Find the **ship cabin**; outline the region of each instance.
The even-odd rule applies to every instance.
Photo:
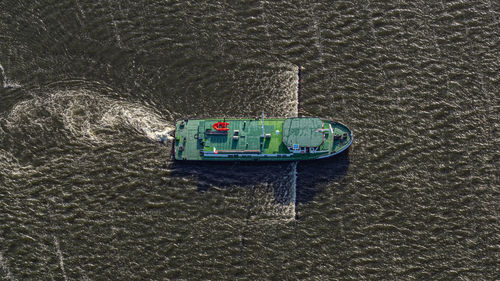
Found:
[[[325,135],[327,138],[330,129],[323,129],[324,123],[318,118],[287,118],[283,124],[283,143],[288,149],[293,154],[317,153],[326,152],[320,149],[325,140]]]

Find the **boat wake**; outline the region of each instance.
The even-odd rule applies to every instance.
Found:
[[[277,116],[298,116],[299,112],[299,102],[298,91],[299,78],[297,74],[299,70],[299,67],[295,65],[291,65],[285,68],[288,70],[282,72],[282,76],[279,77],[280,85],[282,85],[285,95],[285,96],[279,106],[280,109]]]
[[[297,216],[296,208],[297,170],[298,162],[290,162],[278,166],[284,169],[263,178],[262,183],[256,185],[250,202],[253,202],[250,210],[249,223],[278,223],[294,221]],[[299,67],[295,65],[281,65],[286,69],[279,78],[279,83],[283,89],[285,96],[272,113],[277,114],[277,116],[299,116],[299,94],[298,90],[299,82]],[[267,168],[266,172],[268,175],[271,170]]]
[[[296,217],[296,199],[297,177],[297,166],[298,162],[292,162],[288,164],[288,170],[285,175],[279,183],[274,186],[274,197],[280,204],[275,205],[274,214],[277,220],[293,221]],[[299,115],[299,89],[301,81],[298,74],[300,69],[297,65],[285,66],[288,70],[283,72],[282,83],[286,96],[280,104],[281,112],[279,112],[279,116],[284,116],[295,117]]]
[[[283,166],[279,165],[285,170],[276,171],[273,175],[268,175],[264,181],[254,186],[253,189],[250,200],[251,204],[249,211],[248,224],[271,224],[295,221],[296,215],[296,162],[294,162],[290,165],[284,164]]]
[[[5,280],[14,280],[14,279],[10,270],[10,269],[7,264],[3,257],[2,252],[0,252],[0,270],[1,268],[4,273],[4,276]]]
[[[38,139],[42,136],[47,136],[56,131],[68,139],[81,141],[90,143],[111,142],[135,133],[146,137],[151,140],[170,139],[169,133],[174,129],[171,124],[152,109],[143,105],[123,100],[117,100],[88,89],[79,89],[75,90],[59,90],[46,94],[37,95],[33,98],[19,103],[14,106],[6,120],[7,128],[13,131],[17,131],[29,139]]]
[[[151,140],[155,141],[172,140],[173,138],[170,134],[174,131],[174,127],[156,113],[152,113],[151,109],[137,104],[131,106],[129,103],[117,102],[115,101],[111,106],[107,108],[101,119],[103,121],[103,125],[108,126],[114,126],[124,124],[141,132]]]
[[[291,162],[283,177],[279,182],[275,184],[273,188],[274,198],[274,210],[271,212],[276,219],[282,221],[293,221],[296,217],[296,196],[297,174],[297,162]],[[280,204],[276,204],[277,201]]]
[[[256,223],[268,222],[272,223],[275,222],[279,223],[293,221],[297,218],[296,205],[297,171],[298,162],[292,162],[288,164],[283,164],[286,168],[284,173],[278,173],[283,175],[265,184],[265,188],[262,190],[258,188],[253,194],[258,198],[253,198],[252,202],[256,202],[254,208],[249,220]],[[279,82],[283,89],[285,97],[279,105],[274,113],[280,116],[299,116],[299,93],[298,89],[299,85],[299,67],[295,65],[281,65],[286,69],[279,78]],[[269,194],[272,189],[272,196]]]
[[[3,88],[20,88],[21,86],[20,84],[14,81],[9,80],[2,65],[0,63],[0,81]]]
[[[125,100],[119,100],[92,89],[73,89],[31,94],[31,98],[17,103],[9,110],[0,122],[0,185],[11,187],[19,186],[21,180],[40,177],[54,179],[59,179],[63,166],[73,171],[68,173],[75,177],[83,175],[84,179],[95,167],[99,170],[109,169],[118,170],[122,169],[124,163],[133,162],[138,166],[129,170],[140,169],[143,174],[143,168],[149,165],[156,166],[163,162],[164,158],[154,157],[159,153],[165,153],[167,147],[160,147],[152,142],[162,138],[169,139],[168,135],[173,129],[170,122],[166,120],[157,112],[147,106]]]

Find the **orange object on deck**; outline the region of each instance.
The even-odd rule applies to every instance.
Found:
[[[218,122],[213,124],[213,128],[217,131],[228,131],[229,129],[228,127],[229,123],[227,122]]]

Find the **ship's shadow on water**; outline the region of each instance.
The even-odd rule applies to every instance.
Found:
[[[186,162],[174,161],[171,165],[171,177],[184,178],[196,178],[197,190],[200,192],[204,192],[214,188],[234,188],[238,187],[251,188],[258,186],[265,186],[268,192],[273,194],[274,199],[277,203],[287,205],[293,202],[298,205],[313,201],[320,192],[324,183],[335,181],[340,181],[347,173],[350,161],[348,151],[331,158],[319,160],[299,162],[295,164],[291,162],[279,162],[267,163],[259,162],[255,163],[239,162]]]
[[[300,162],[297,166],[296,202],[297,205],[310,202],[314,200],[317,194],[321,193],[323,184],[325,183],[338,182],[342,183],[342,180],[348,171],[350,162],[349,155],[349,150],[337,155],[332,158],[306,162]],[[336,188],[344,188],[344,184],[339,184]]]

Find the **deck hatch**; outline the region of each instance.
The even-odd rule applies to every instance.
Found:
[[[289,118],[284,121],[283,128],[283,141],[285,145],[290,147],[295,144],[299,145],[301,147],[316,147],[320,145],[323,141],[323,133],[316,130],[322,128],[322,121],[318,118]]]

